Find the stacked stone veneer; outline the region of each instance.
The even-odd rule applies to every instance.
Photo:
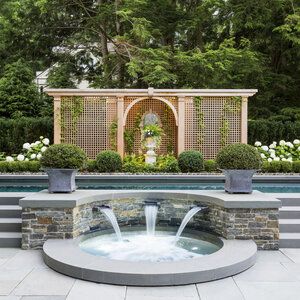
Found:
[[[92,212],[92,207],[96,205],[107,204],[113,208],[121,228],[123,226],[145,225],[144,208],[144,198],[124,198],[113,200],[101,201],[97,201],[72,208],[24,208],[22,214],[22,249],[41,249],[45,240],[54,238],[63,239],[75,238],[91,229],[89,227],[100,226],[100,229],[112,228],[105,218],[101,213]],[[253,239],[257,244],[259,249],[278,249],[279,240],[278,210],[274,209],[226,208],[216,205],[209,204],[187,199],[157,199],[160,203],[160,207],[157,218],[157,222],[158,226],[178,226],[183,218],[190,208],[191,205],[200,204],[205,205],[209,207],[209,211],[205,214],[199,213],[192,219],[188,225],[191,228],[215,233],[227,239]]]

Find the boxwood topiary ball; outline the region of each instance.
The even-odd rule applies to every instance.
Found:
[[[99,153],[96,158],[96,163],[97,169],[101,172],[114,172],[121,171],[122,169],[122,161],[121,156],[117,152],[109,150],[107,150]]]
[[[77,146],[69,144],[56,144],[49,147],[43,154],[41,158],[41,166],[45,168],[70,169],[78,169],[82,168],[86,161],[87,157],[85,153],[82,149]]]
[[[201,172],[203,169],[203,157],[200,151],[190,150],[188,151],[184,151],[179,155],[178,160],[178,164],[181,171],[182,172],[186,173],[191,172]]]
[[[232,144],[227,146],[220,150],[217,156],[216,160],[217,164],[220,169],[227,169],[248,170],[257,170],[261,168],[262,163],[262,159],[257,149],[251,145],[238,143],[236,144]]]

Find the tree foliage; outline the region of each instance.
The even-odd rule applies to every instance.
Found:
[[[259,92],[255,98],[250,100],[250,114],[257,118],[276,113],[283,107],[292,106],[299,106],[300,84],[300,1],[290,0],[184,0],[18,0],[2,0],[0,10],[0,77],[4,72],[5,66],[21,58],[28,62],[33,70],[42,70],[55,65],[49,80],[50,86],[73,87],[76,80],[87,79],[93,87],[110,88],[116,87],[143,88],[148,86],[170,88],[258,88]]]

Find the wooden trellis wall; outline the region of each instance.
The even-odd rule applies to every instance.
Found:
[[[199,127],[199,121],[196,114],[194,102],[195,101],[193,97],[188,97],[185,102],[185,150],[197,150],[201,151],[206,159],[213,159],[222,147],[228,144],[241,142],[241,103],[239,102],[232,101],[232,97],[202,97],[200,106],[203,117],[203,122]],[[228,133],[227,135],[223,127],[228,121]],[[224,142],[222,146],[222,134]]]
[[[169,152],[177,154],[185,150],[200,150],[204,155],[205,159],[213,159],[221,148],[227,144],[239,142],[247,143],[247,99],[254,94],[257,90],[157,90],[150,88],[146,90],[66,90],[60,89],[48,91],[49,95],[54,96],[54,143],[73,143],[84,149],[90,158],[95,158],[100,151],[115,148],[122,156],[125,152],[124,131],[133,129],[136,125],[137,116],[151,110],[158,114],[165,132],[158,154],[165,154]],[[140,132],[138,129],[135,134],[133,151],[138,154],[141,150],[141,141]],[[111,130],[113,124],[115,126],[114,137]],[[195,102],[195,98],[201,98],[199,102]]]
[[[82,97],[82,112],[79,116],[75,124],[74,121],[74,107],[79,100],[74,97],[63,97],[61,100],[62,113],[61,122],[61,142],[73,144],[77,145],[83,149],[90,158],[95,158],[99,152],[110,148],[110,141],[109,132],[111,123],[117,119],[116,113],[117,105],[116,97]]]

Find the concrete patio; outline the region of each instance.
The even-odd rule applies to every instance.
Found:
[[[95,299],[100,300],[212,300],[272,300],[299,299],[300,291],[300,249],[280,249],[280,251],[259,251],[258,260],[255,266],[244,272],[235,276],[221,280],[202,284],[172,287],[132,287],[98,284],[74,279],[57,273],[46,266],[43,261],[40,251],[28,250],[26,251],[14,248],[0,248],[0,299],[14,300],[21,299],[50,300],[75,299],[82,300],[86,299],[91,300]]]

